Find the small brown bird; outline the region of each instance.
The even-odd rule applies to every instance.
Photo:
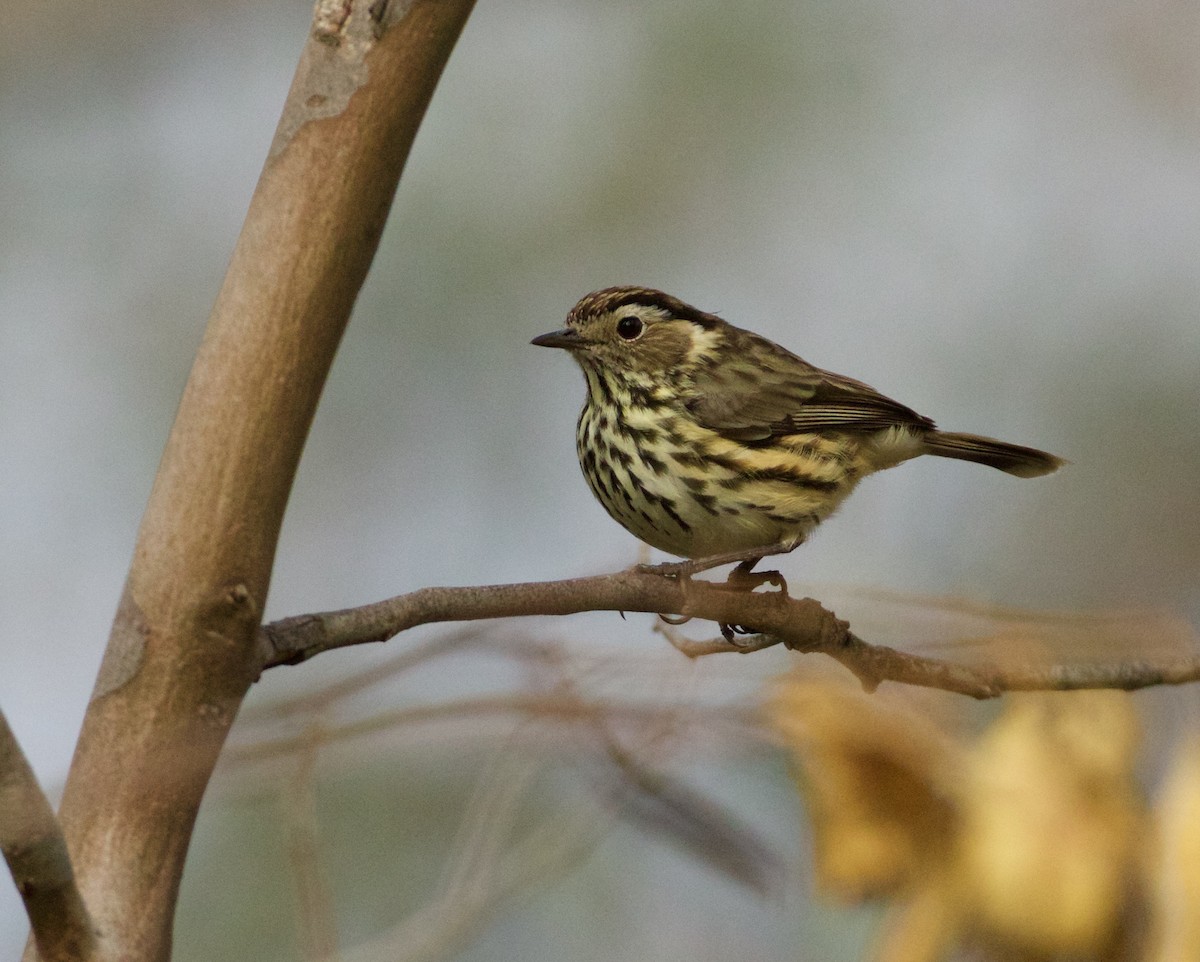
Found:
[[[1046,452],[974,435],[938,431],[933,421],[856,380],[819,369],[766,338],[731,325],[658,290],[616,286],[586,295],[569,313],[564,329],[533,338],[534,345],[567,349],[583,370],[588,390],[577,427],[577,453],[589,487],[611,516],[640,539],[670,554],[703,561],[680,567],[691,572],[738,560],[747,572],[760,557],[792,550],[845,499],[864,476],[925,454],[977,462],[1019,477],[1035,477],[1055,471],[1064,462]]]

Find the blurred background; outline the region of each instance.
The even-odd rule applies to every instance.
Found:
[[[1195,625],[1200,618],[1200,270],[1200,9],[1181,0],[1009,1],[986,5],[870,0],[762,4],[482,0],[454,53],[409,161],[383,244],[325,392],[285,521],[267,617],[359,604],[427,585],[546,579],[607,571],[636,561],[638,546],[590,497],[575,462],[573,434],[583,380],[567,358],[527,346],[591,289],[626,282],[660,287],[914,406],[944,426],[1045,448],[1073,462],[1055,477],[1026,483],[974,466],[927,458],[867,481],[837,516],[781,565],[795,586],[827,601],[871,638],[923,650],[959,637],[927,595],[1037,610],[1157,610]],[[207,799],[184,884],[176,958],[298,958],[306,919],[331,909],[343,945],[359,944],[407,917],[430,941],[424,958],[859,958],[873,918],[811,899],[800,813],[783,760],[746,727],[764,681],[797,661],[783,652],[686,662],[639,615],[512,624],[399,668],[393,659],[450,633],[441,628],[270,673],[254,690],[229,763]],[[311,16],[308,3],[7,4],[0,54],[0,603],[6,619],[0,703],[46,785],[64,779],[161,447],[271,136]],[[560,689],[565,685],[629,702],[618,727],[656,760],[752,827],[787,868],[768,899],[604,806],[589,814],[611,779],[578,760],[590,735],[549,708],[447,711],[439,722],[420,709]],[[437,914],[436,892],[453,891],[453,852],[469,850],[472,805],[529,827],[576,815],[559,860],[492,892],[464,919]],[[1136,695],[1154,744],[1198,722],[1194,689]],[[26,933],[16,896],[0,883],[0,953],[14,956]],[[290,702],[360,672],[373,680],[350,694]],[[1109,650],[1137,658],[1147,640],[1131,631]],[[316,753],[321,731],[352,726]],[[963,713],[956,700],[934,697],[939,713]]]

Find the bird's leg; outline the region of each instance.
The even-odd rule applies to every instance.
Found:
[[[640,573],[657,574],[666,577],[673,577],[685,580],[696,574],[727,564],[738,563],[744,574],[748,574],[755,564],[764,557],[790,552],[803,542],[803,537],[768,546],[712,555],[679,562],[669,562],[652,565],[639,563],[634,569]]]

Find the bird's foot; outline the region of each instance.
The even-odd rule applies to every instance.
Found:
[[[780,571],[776,570],[757,572],[752,570],[758,558],[738,564],[730,573],[723,586],[732,590],[747,591],[752,591],[764,584],[769,584],[779,589],[783,597],[788,597],[788,588],[786,579]]]
[[[760,633],[753,629],[740,625],[720,623],[719,628],[722,636],[727,643],[737,647],[741,647],[740,642],[736,640],[736,635],[752,635]]]
[[[800,540],[790,543],[782,543],[761,548],[720,554],[677,562],[654,564],[638,564],[632,569],[638,573],[677,579],[686,585],[693,575],[727,564],[736,563],[725,582],[718,587],[741,591],[752,591],[765,583],[777,587],[784,598],[788,596],[787,581],[779,570],[754,572],[753,568],[763,557],[789,552],[799,545]],[[735,636],[757,634],[756,630],[742,625],[719,623],[720,632],[726,643],[735,647],[742,647]],[[677,626],[689,621],[691,616],[658,615],[666,625]]]
[[[763,572],[753,572],[753,568],[758,559],[751,559],[742,562],[735,567],[721,587],[737,591],[752,591],[763,584],[771,584],[779,589],[783,597],[787,598],[787,583],[781,572],[774,570]],[[734,639],[736,634],[748,635],[755,634],[756,630],[740,625],[735,625],[720,623],[719,627],[724,640],[731,645],[740,646],[739,642]]]

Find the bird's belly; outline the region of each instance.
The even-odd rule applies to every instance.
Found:
[[[612,517],[641,540],[668,553],[685,557],[699,557],[800,541],[843,500],[855,481],[840,470],[825,478],[787,475],[749,449],[713,435],[693,438],[677,424],[663,434],[677,440],[647,444],[636,426],[610,425],[585,411],[579,425],[578,454],[590,489]]]

